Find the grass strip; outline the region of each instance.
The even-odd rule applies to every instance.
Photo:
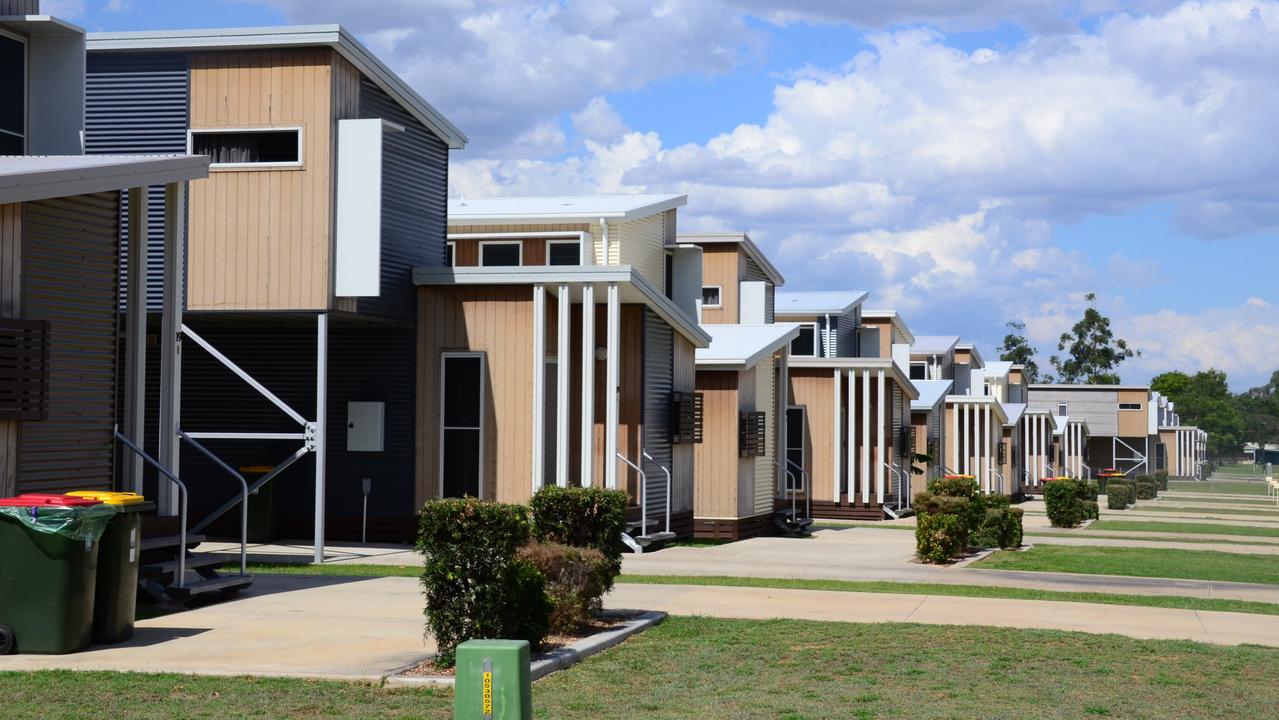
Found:
[[[1264,482],[1234,481],[1170,481],[1168,491],[1252,495],[1265,495],[1267,486]]]
[[[1266,584],[1279,584],[1279,562],[1271,555],[1252,555],[1210,551],[1153,548],[1040,545],[1024,552],[997,552],[976,563],[972,567],[996,569],[1202,580]]]
[[[997,586],[891,582],[887,581],[861,581],[720,576],[641,575],[627,574],[619,577],[617,582],[635,584],[717,586],[852,592],[892,593],[945,596],[1097,603],[1101,604],[1233,612],[1270,615],[1279,615],[1279,604],[1174,596],[1154,596],[1089,592],[1068,592]]]
[[[1206,534],[1279,538],[1279,528],[1270,527],[1241,526],[1152,521],[1148,522],[1133,520],[1117,520],[1104,519],[1093,522],[1080,536],[1091,536],[1093,532],[1120,531],[1159,532],[1185,534]]]

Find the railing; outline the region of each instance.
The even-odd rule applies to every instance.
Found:
[[[805,494],[806,508],[805,518],[812,518],[811,507],[811,490],[810,492],[811,479],[809,475],[802,466],[786,457],[786,465],[782,468],[791,479],[794,480],[794,474],[785,466],[789,466],[798,470],[803,480],[801,490]],[[795,491],[790,492],[792,503],[792,518],[796,518],[796,509]],[[793,483],[787,487],[791,487]]]
[[[648,535],[647,514],[646,475],[643,470],[620,452],[617,452],[616,457],[639,474],[640,480],[639,492],[641,513],[641,534]]]
[[[882,464],[894,477],[896,482],[896,491],[897,509],[901,511],[902,483],[902,476],[898,469],[894,465],[884,461]]]
[[[989,467],[987,470],[997,478],[996,492],[1002,494],[1005,480],[1003,473],[993,467]]]
[[[665,532],[671,533],[671,520],[672,476],[669,468],[657,462],[646,450],[642,450],[641,453],[643,458],[658,466],[664,473],[666,477],[665,518]],[[646,507],[647,504],[647,496],[645,495],[643,502]]]
[[[239,481],[242,489],[241,501],[240,576],[247,576],[247,537],[249,486],[243,475],[234,469],[186,433],[179,430],[178,436]]]
[[[163,475],[178,486],[180,493],[180,519],[178,564],[177,587],[181,588],[185,587],[187,523],[188,501],[189,492],[187,486],[173,473],[122,434],[116,426],[113,431],[116,438],[128,448],[141,457]]]
[[[1092,469],[1090,465],[1086,463],[1081,462],[1081,466],[1085,473],[1085,479],[1092,479]]]

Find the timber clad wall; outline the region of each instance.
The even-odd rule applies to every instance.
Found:
[[[0,204],[0,317],[11,318],[21,318],[22,274],[21,270],[22,250],[21,244],[22,234],[23,204]],[[17,450],[17,437],[19,422],[12,420],[1,420],[0,425],[0,497],[8,497],[16,494]]]
[[[48,418],[44,421],[23,423],[19,435],[18,475],[21,481],[18,492],[63,491],[78,489],[108,489],[112,488],[115,408],[116,313],[119,193],[112,192],[27,203],[22,251],[22,311],[24,318],[50,321],[51,339]]]
[[[733,371],[703,371],[696,374],[697,390],[704,395],[704,428],[703,443],[695,446],[694,515],[698,518],[740,518],[738,494],[739,478],[743,473],[745,462],[738,457],[738,414],[740,410],[739,391],[740,373]]]
[[[707,324],[729,324],[739,322],[739,283],[743,273],[743,265],[742,256],[735,244],[727,243],[709,243],[703,246],[703,286],[721,286],[721,308],[703,308],[702,323]]]
[[[771,357],[758,364],[754,369],[755,381],[755,402],[754,409],[765,413],[766,421],[766,456],[754,458],[753,513],[765,513],[772,509],[777,492],[776,474],[775,470],[777,454],[776,375]]]
[[[1141,410],[1121,410],[1117,409],[1119,434],[1122,437],[1145,438],[1148,434],[1149,393],[1143,390],[1120,390],[1117,398],[1119,403],[1131,403],[1140,405]]]
[[[831,451],[833,436],[834,393],[832,384],[834,369],[803,369],[792,367],[789,371],[791,405],[804,407],[807,415],[804,443],[805,455],[805,468],[810,474],[814,487],[814,500],[833,500],[833,461],[835,456]]]
[[[698,480],[694,473],[695,444],[684,443],[673,446],[673,456],[674,498],[672,504],[672,512],[688,512],[694,510],[694,485]],[[697,388],[697,375],[695,367],[695,349],[691,342],[676,332],[675,336],[674,375],[675,390],[683,392],[694,392]]]
[[[193,310],[238,309],[328,309],[331,291],[333,110],[330,93],[335,54],[328,48],[199,53],[192,57],[190,122],[193,129],[281,127],[301,126],[303,134],[302,167],[253,170],[212,170],[207,179],[191,183],[188,265],[188,307]]]

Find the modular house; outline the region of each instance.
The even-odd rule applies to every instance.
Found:
[[[676,242],[676,210],[687,202],[683,195],[605,195],[601,196],[463,199],[449,201],[447,268],[421,267],[413,273],[418,289],[417,499],[469,495],[506,502],[525,502],[545,484],[592,486],[626,490],[630,498],[633,548],[667,534],[689,535],[693,527],[694,446],[701,438],[700,404],[696,395],[695,350],[710,345],[710,336],[695,322],[701,287],[700,253],[681,251]]]
[[[184,323],[163,328],[155,316],[162,278],[170,273],[153,229],[140,257],[146,304],[123,303],[128,322],[160,339],[146,365],[151,369],[164,346],[181,344],[182,422],[147,428],[148,446],[191,486],[191,511],[201,529],[239,502],[238,472],[263,489],[253,498],[278,536],[314,536],[316,558],[321,558],[324,536],[402,542],[413,536],[420,494],[414,481],[417,308],[412,269],[445,265],[447,153],[464,146],[465,136],[341,26],[316,26],[89,34],[87,148],[90,153],[187,152],[211,158],[209,178],[192,183],[185,222]],[[140,220],[163,212],[154,188]],[[174,512],[174,498],[159,484],[161,512]],[[161,399],[152,392],[143,399],[152,406]]]
[[[791,342],[788,372],[788,429],[802,429],[802,444],[787,430],[788,455],[792,453],[812,481],[812,517],[876,520],[896,516],[898,508],[909,507],[911,456],[913,447],[910,404],[920,393],[907,376],[907,370],[894,356],[904,360],[911,335],[899,318],[868,328],[862,327],[861,306],[867,295],[862,291],[777,293],[777,321],[800,323],[800,334]]]
[[[1084,457],[1091,468],[1114,468],[1127,474],[1148,474],[1154,472],[1154,452],[1158,444],[1157,414],[1151,409],[1151,392],[1146,386],[1037,384],[1030,387],[1028,402],[1031,410],[1086,423],[1087,432]],[[1051,467],[1051,472],[1060,472],[1059,462]]]

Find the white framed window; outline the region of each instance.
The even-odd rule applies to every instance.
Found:
[[[926,361],[913,361],[910,363],[909,374],[909,379],[914,380],[924,380],[928,379],[927,365],[928,365]]]
[[[813,322],[800,323],[799,335],[791,341],[790,355],[796,357],[820,357],[820,346],[817,329],[817,324]]]
[[[289,127],[210,128],[188,130],[187,153],[210,156],[210,169],[262,169],[301,168],[303,164],[303,128],[299,126]]]
[[[456,267],[456,241],[447,241],[446,263],[446,267]]]
[[[722,286],[702,286],[702,304],[703,308],[722,308]]]
[[[0,67],[5,69],[0,75],[0,155],[25,155],[26,149],[27,114],[28,106],[28,87],[27,76],[28,54],[26,40],[18,36],[0,30]]]
[[[484,353],[470,352],[445,352],[440,354],[439,461],[439,497],[461,497],[467,495],[484,499],[484,422],[486,359]]]
[[[479,265],[485,267],[506,267],[522,265],[522,241],[480,241],[479,246]]]
[[[582,243],[580,239],[570,240],[550,240],[546,242],[546,259],[545,264],[549,266],[576,266],[582,264]]]
[[[1068,403],[1064,402],[1060,402],[1058,405],[1058,409],[1057,416],[1068,416]]]
[[[1124,411],[1140,411],[1144,408],[1142,403],[1119,403],[1119,410]]]

